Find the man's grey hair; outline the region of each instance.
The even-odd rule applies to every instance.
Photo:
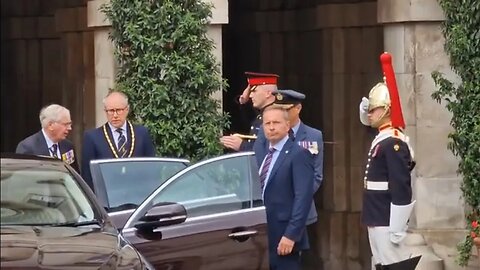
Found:
[[[274,92],[278,90],[278,88],[276,84],[268,84],[264,85],[261,85],[261,87],[258,87],[264,91]]]
[[[112,91],[108,93],[103,100],[103,104],[105,108],[106,104],[106,102],[107,98],[111,96],[113,94],[117,94],[124,98],[125,102],[125,105],[129,107],[128,99],[127,95],[119,91]]]
[[[70,111],[66,108],[60,105],[56,104],[52,104],[42,108],[39,115],[39,118],[42,128],[46,128],[50,122],[59,122],[66,114],[70,115]]]

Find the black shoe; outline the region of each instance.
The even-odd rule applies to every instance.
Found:
[[[383,265],[380,269],[385,270],[415,270],[416,267],[421,257],[421,255],[409,259],[392,264],[387,265]]]

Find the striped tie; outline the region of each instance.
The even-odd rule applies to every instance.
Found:
[[[273,154],[275,152],[275,148],[270,148],[263,165],[261,171],[260,176],[260,180],[262,191],[264,188],[266,179],[270,165],[272,160]]]
[[[117,148],[119,155],[120,158],[122,158],[125,156],[126,152],[126,146],[125,148],[126,142],[126,138],[123,134],[123,130],[121,128],[117,128],[119,129],[115,129],[117,130],[115,131],[119,133],[118,141],[118,145]]]
[[[53,157],[58,159],[58,154],[57,152],[58,146],[57,144],[53,144],[50,149],[50,153],[51,152]]]

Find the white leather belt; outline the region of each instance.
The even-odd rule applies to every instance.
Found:
[[[377,190],[381,191],[384,190],[388,190],[388,182],[386,181],[382,182],[372,181],[364,181],[364,188],[368,190]]]

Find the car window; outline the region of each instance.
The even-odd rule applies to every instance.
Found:
[[[154,205],[161,202],[175,202],[180,203],[186,207],[188,217],[192,217],[216,213],[243,209],[251,207],[251,186],[250,181],[251,177],[249,156],[236,156],[231,158],[221,159],[207,163],[188,171],[163,188],[152,201]]]
[[[188,166],[185,163],[172,161],[127,161],[123,162],[108,162],[99,164],[100,171],[104,182],[107,199],[107,211],[110,212],[136,208],[142,202],[156,189],[166,180],[178,172]]]
[[[49,225],[90,221],[94,219],[94,211],[91,206],[89,201],[73,177],[73,176],[66,172],[36,168],[14,169],[4,168],[2,165],[1,178],[1,225]]]

